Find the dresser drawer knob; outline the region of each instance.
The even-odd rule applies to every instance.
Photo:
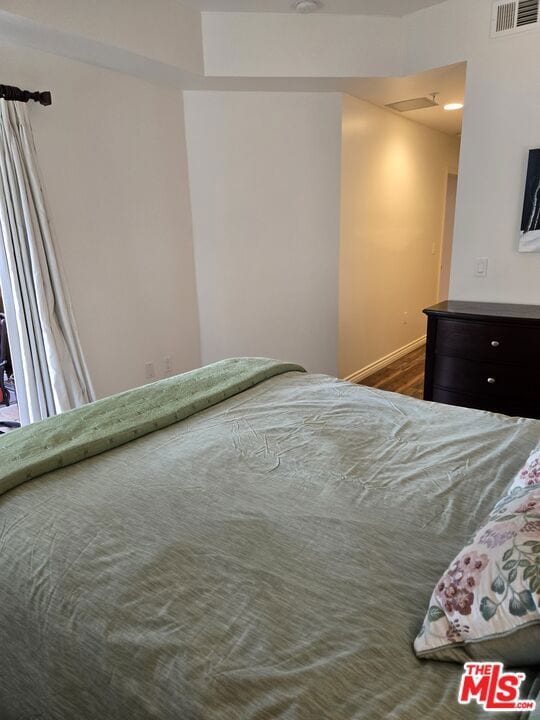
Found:
[[[491,346],[495,348],[499,347],[500,346],[500,342],[496,340],[492,340],[494,341],[491,341]]]
[[[494,384],[496,383],[496,379],[492,377],[490,377],[486,379],[489,384]]]

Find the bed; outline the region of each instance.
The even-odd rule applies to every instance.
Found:
[[[417,660],[411,648],[437,577],[517,471],[540,437],[540,422],[429,403],[304,372],[298,366],[238,358],[117,396],[0,438],[0,720],[354,720],[418,720],[486,717],[477,706],[459,706],[456,701],[461,669],[457,664]],[[531,693],[539,675],[528,667],[526,680]]]

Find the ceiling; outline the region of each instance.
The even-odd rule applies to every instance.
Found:
[[[424,8],[444,2],[446,0],[323,0],[324,6],[320,12],[334,14],[361,14],[398,16],[403,16]],[[179,0],[183,4],[202,11],[225,12],[265,12],[284,13],[293,12],[293,0]]]
[[[185,84],[183,89],[220,91],[307,92],[342,92],[382,107],[389,103],[420,97],[428,96],[433,93],[439,93],[437,100],[440,106],[409,112],[401,113],[389,110],[399,116],[453,136],[461,133],[463,110],[449,112],[442,109],[444,104],[454,102],[464,102],[466,75],[466,63],[460,63],[405,77],[369,78],[239,78],[207,77],[193,78],[191,83]]]
[[[415,111],[401,113],[391,110],[398,115],[451,135],[458,135],[461,131],[464,110],[452,111],[444,111],[443,105],[456,102],[465,103],[466,62],[406,77],[364,79],[356,81],[353,79],[347,80],[347,92],[379,106],[385,106],[386,104],[419,97],[426,97],[439,92],[437,99],[439,106]]]

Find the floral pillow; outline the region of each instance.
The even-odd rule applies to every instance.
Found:
[[[509,489],[511,492],[514,488],[523,487],[527,487],[533,485],[540,484],[540,443],[535,450],[530,455],[525,465],[516,476]]]
[[[509,665],[540,665],[540,446],[532,453],[524,467],[516,477],[505,496],[497,503],[486,522],[477,533],[472,542],[462,550],[435,586],[423,626],[414,643],[414,648],[418,657],[463,663],[471,660],[497,660]]]

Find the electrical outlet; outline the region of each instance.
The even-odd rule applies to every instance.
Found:
[[[478,257],[475,261],[475,271],[474,273],[476,277],[487,277],[488,271],[488,257]]]
[[[152,362],[148,362],[146,363],[145,364],[145,375],[146,379],[153,379],[155,376],[155,370],[154,363]]]
[[[165,356],[162,361],[163,373],[166,376],[170,375],[172,371],[172,358],[169,356]]]

